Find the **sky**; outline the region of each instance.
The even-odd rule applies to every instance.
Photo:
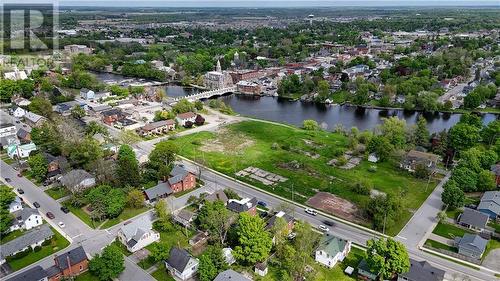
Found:
[[[249,0],[245,1],[227,0],[183,0],[137,0],[133,1],[127,0],[36,0],[24,0],[23,3],[41,3],[54,2],[59,4],[59,6],[80,6],[121,7],[297,7],[346,6],[374,6],[378,7],[387,6],[417,6],[421,7],[438,6],[496,6],[500,8],[500,0],[441,0],[437,1],[431,0],[340,0],[313,0],[309,1],[301,0]],[[17,2],[20,0],[2,0],[1,2]]]

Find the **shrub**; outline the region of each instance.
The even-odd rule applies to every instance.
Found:
[[[377,166],[373,165],[371,165],[368,169],[369,172],[375,173],[377,170]]]
[[[355,183],[354,183],[352,187],[352,191],[358,194],[365,195],[370,195],[370,194],[372,187],[371,183],[363,181],[359,181]]]
[[[34,252],[38,252],[43,248],[40,246],[35,246],[33,250]]]
[[[49,239],[44,241],[43,241],[41,245],[43,246],[47,246],[51,244],[51,240]]]

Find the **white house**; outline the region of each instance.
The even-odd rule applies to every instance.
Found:
[[[199,262],[197,258],[193,258],[185,249],[181,249],[177,247],[173,247],[170,251],[169,259],[164,263],[166,263],[166,267],[175,278],[182,280],[187,280],[194,276],[197,273]]]
[[[10,228],[10,231],[18,230],[19,229],[28,230],[38,226],[42,224],[43,220],[37,209],[28,208],[24,208],[16,211],[12,213],[12,214],[14,218],[12,222],[12,224]]]
[[[87,88],[82,88],[80,91],[80,95],[82,99],[86,100],[90,100],[94,99],[95,96],[95,92],[93,90],[85,89]]]
[[[224,248],[222,249],[223,255],[225,260],[228,265],[231,265],[236,262],[236,260],[232,254],[232,249],[230,248]]]
[[[13,201],[9,204],[9,213],[12,213],[19,210],[23,209],[22,202],[20,197],[16,196]]]
[[[160,240],[160,234],[152,229],[152,223],[148,218],[144,217],[139,219],[138,219],[131,223],[123,225],[119,230],[117,234],[117,237],[120,242],[126,246],[128,251],[133,253],[143,248],[152,243]]]
[[[196,114],[192,112],[185,112],[187,113],[182,113],[177,115],[176,118],[175,118],[179,125],[184,126],[185,126],[186,122],[190,121],[191,122],[194,124],[196,118]]]
[[[13,159],[16,157],[20,159],[29,157],[29,156],[31,152],[36,150],[37,148],[35,144],[34,143],[30,143],[22,145],[17,144],[13,143],[7,147],[7,153],[10,158]]]
[[[12,111],[14,117],[19,118],[23,118],[25,116],[26,112],[26,110],[24,110],[24,109],[20,107],[16,107],[13,111],[13,113]]]
[[[31,101],[22,97],[18,97],[20,98],[17,98],[13,100],[14,104],[16,104],[18,106],[25,107],[30,105],[31,103]]]
[[[10,123],[4,123],[0,125],[0,137],[4,137],[17,134],[16,133],[16,126]]]
[[[330,268],[333,268],[337,262],[342,261],[347,256],[350,251],[351,247],[351,242],[337,237],[327,233],[322,237],[319,245],[315,253],[315,261]]]
[[[54,234],[48,224],[44,224],[34,229],[28,231],[21,236],[2,245],[2,251],[0,251],[0,265],[6,262],[6,258],[15,254],[26,250],[30,248],[33,249],[38,246],[41,246],[43,242],[53,237]]]

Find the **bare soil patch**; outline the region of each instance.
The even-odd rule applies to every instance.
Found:
[[[351,221],[362,222],[364,221],[361,216],[361,212],[357,205],[347,200],[326,192],[319,192],[309,199],[306,203],[310,206],[334,215]]]
[[[236,133],[231,131],[227,129],[222,129],[217,132],[216,138],[207,140],[203,142],[203,144],[199,149],[206,152],[216,152],[228,154],[234,154],[241,150],[251,146],[254,144],[254,140],[253,140],[246,135],[240,133]]]

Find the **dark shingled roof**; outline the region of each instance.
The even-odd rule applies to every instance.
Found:
[[[181,181],[187,176],[189,172],[185,169],[184,165],[178,164],[176,165],[175,165],[170,173],[170,177],[168,180],[169,184],[171,185],[177,183]]]
[[[459,222],[462,223],[478,228],[485,228],[488,221],[489,217],[488,215],[473,209],[468,208],[464,208],[464,212],[460,215]]]
[[[229,269],[218,274],[216,278],[212,281],[249,281],[252,279],[249,279],[241,274],[231,269]]]
[[[45,278],[48,277],[48,276],[45,270],[40,266],[36,266],[34,267],[6,280],[7,281],[37,281]]]
[[[87,260],[87,256],[85,251],[82,246],[80,246],[63,254],[55,257],[56,265],[62,270],[68,268],[67,259],[69,256],[69,260],[72,265],[77,264],[85,260]]]
[[[257,200],[255,197],[251,199],[246,198],[241,200],[229,200],[227,207],[230,210],[237,213],[245,212],[256,206],[257,202]]]
[[[174,268],[180,272],[184,272],[185,268],[187,265],[190,259],[190,255],[186,250],[175,247],[173,247],[170,251],[169,258],[167,262],[170,266]]]
[[[411,266],[409,272],[401,274],[399,276],[404,276],[407,280],[412,281],[441,281],[444,279],[445,271],[434,267],[425,261],[418,262],[417,260],[410,259]]]
[[[165,182],[162,182],[160,183],[154,187],[144,190],[145,193],[148,199],[149,200],[166,195],[169,195],[173,193],[173,192],[169,186],[169,184]]]

